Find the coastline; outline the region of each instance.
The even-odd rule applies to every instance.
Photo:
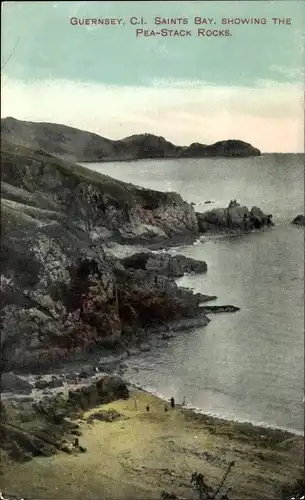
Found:
[[[163,490],[180,498],[187,499],[193,498],[190,480],[192,472],[202,472],[211,487],[217,487],[230,462],[236,462],[227,480],[227,486],[232,488],[231,496],[234,500],[263,498],[269,500],[280,497],[281,490],[288,486],[293,487],[297,479],[302,477],[304,438],[281,431],[257,427],[252,425],[222,420],[194,412],[190,409],[177,406],[173,409],[161,399],[142,389],[132,388],[128,400],[117,400],[85,412],[78,421],[80,432],[79,442],[87,449],[86,453],[69,454],[61,452],[48,457],[37,457],[29,462],[10,465],[1,477],[1,486],[4,496],[12,492],[20,497],[41,498],[49,497],[52,490],[52,498],[72,500],[79,498],[94,500],[102,497],[108,500],[159,499]],[[100,410],[119,412],[119,418],[112,421],[95,420],[89,424],[86,418]]]
[[[18,174],[23,173],[25,151],[16,159],[10,150],[6,163],[9,186],[6,204],[9,234],[13,249],[20,237],[19,258],[35,264],[37,258],[37,281],[35,291],[29,298],[34,301],[35,318],[43,319],[44,337],[36,338],[36,326],[28,336],[26,328],[20,327],[20,338],[27,340],[31,356],[35,352],[34,362],[42,360],[44,351],[38,350],[41,341],[52,364],[65,359],[62,355],[77,354],[87,360],[92,346],[105,344],[115,347],[122,334],[126,356],[134,350],[134,344],[145,353],[150,333],[154,333],[157,344],[166,339],[166,327],[176,321],[177,329],[200,321],[204,327],[208,324],[213,306],[200,307],[200,294],[183,287],[176,288],[177,281],[171,264],[168,269],[159,263],[152,271],[136,259],[138,265],[134,267],[103,250],[103,244],[91,246],[90,235],[97,227],[103,243],[106,234],[114,234],[113,243],[137,244],[146,250],[164,251],[172,246],[178,252],[179,245],[194,244],[212,233],[197,230],[199,215],[192,204],[185,203],[179,195],[144,189],[125,183],[75,167],[75,173],[63,162],[52,164],[51,174],[48,162],[39,157],[36,162],[44,169],[32,178],[33,186],[41,181],[50,205],[45,205],[37,198],[37,209],[31,208],[31,194],[27,192],[26,171],[18,184],[11,176],[12,164]],[[102,406],[105,410],[113,408],[122,415],[117,422],[95,422],[91,428],[81,420],[81,441],[89,452],[76,456],[60,452],[9,467],[1,478],[14,487],[17,476],[21,496],[41,498],[57,489],[55,498],[75,499],[76,492],[91,500],[100,499],[100,491],[109,500],[141,498],[158,499],[163,491],[176,491],[186,499],[190,492],[190,474],[185,475],[185,461],[190,462],[189,467],[192,471],[203,472],[212,486],[218,484],[229,463],[234,460],[238,465],[232,477],[233,499],[279,498],[281,488],[291,483],[302,473],[303,436],[284,429],[275,429],[254,423],[230,420],[189,407],[164,410],[165,399],[142,388],[132,389],[132,396],[128,402],[120,400]],[[87,308],[85,312],[80,303],[67,304],[62,298],[56,272],[61,276],[60,284],[72,297],[75,290],[77,298],[85,290]],[[136,330],[137,321],[147,315],[147,303],[153,323],[161,310],[164,323],[152,332],[147,332],[145,320]],[[62,218],[63,206],[56,197],[59,190],[70,207],[77,226],[68,228]],[[23,235],[30,235],[29,243],[41,239],[50,245],[51,254],[47,253],[47,246],[35,247],[35,254],[27,255]],[[7,294],[11,301],[11,287],[24,295],[24,284],[7,280]],[[47,183],[55,168],[58,175],[56,193]],[[14,233],[14,220],[20,221],[23,232]],[[66,274],[66,262],[74,262],[73,272]],[[49,476],[64,478],[57,488]],[[42,480],[35,484],[27,483],[38,473]],[[130,211],[122,209],[127,191]],[[49,330],[49,318],[44,312],[51,313],[54,330]],[[28,318],[34,312],[28,301],[26,311]],[[17,268],[12,259],[8,248],[8,265]],[[76,338],[81,345],[72,350],[71,344]],[[116,373],[124,378],[123,362]],[[97,342],[102,324],[103,328],[102,343]],[[17,346],[17,365],[23,353]],[[83,213],[73,212],[78,204],[83,208]],[[79,261],[79,242],[84,250]],[[57,248],[57,240],[65,242],[62,248]],[[169,482],[164,470],[177,483]],[[51,278],[54,289],[45,285]],[[55,344],[54,352],[50,347],[50,337]],[[34,434],[34,422],[27,421]],[[77,373],[76,386],[83,376]],[[112,226],[115,215],[117,233]],[[85,195],[91,192],[88,206]],[[182,314],[186,303],[188,315]],[[201,439],[198,448],[194,440]],[[34,234],[28,232],[29,223]],[[145,466],[145,477],[140,477]],[[102,220],[100,202],[104,211]],[[81,187],[75,191],[74,183]],[[237,204],[233,211],[241,210]],[[85,375],[87,384],[91,376]],[[32,394],[27,401],[32,404]],[[50,211],[54,204],[56,211]]]
[[[205,419],[212,419],[215,423],[219,423],[228,424],[239,426],[239,425],[251,428],[259,429],[264,432],[268,431],[273,432],[277,432],[290,435],[296,437],[304,437],[304,431],[300,431],[297,429],[281,427],[274,426],[265,422],[259,422],[248,420],[241,420],[237,419],[227,418],[223,415],[211,412],[206,412],[201,408],[187,405],[182,405],[180,402],[175,405],[184,412],[189,412],[195,415],[201,416]],[[133,391],[138,391],[149,394],[165,402],[168,402],[168,399],[159,392],[154,390],[146,389],[136,384],[130,384],[126,381],[128,387]]]
[[[29,373],[25,373],[21,370],[14,371],[19,377],[30,382],[33,387],[33,391],[31,395],[8,393],[4,392],[2,396],[3,402],[12,400],[16,401],[28,400],[32,399],[34,401],[40,400],[47,395],[49,397],[54,395],[63,391],[74,390],[81,387],[85,387],[96,381],[101,377],[108,376],[115,376],[123,379],[131,393],[137,392],[146,394],[163,402],[168,404],[169,399],[160,391],[131,382],[125,377],[126,359],[133,357],[133,353],[125,357],[126,351],[116,354],[110,353],[110,360],[104,357],[104,361],[99,366],[99,372],[95,373],[95,366],[98,365],[98,353],[96,353],[90,358],[84,356],[83,359],[73,360],[52,367],[56,369],[50,374],[44,370],[36,375],[36,380],[40,381],[45,380],[49,377],[59,380],[64,380],[64,384],[52,389],[52,386],[45,391],[35,388],[35,376]],[[286,434],[296,437],[304,437],[304,431],[299,430],[294,428],[282,427],[252,420],[233,418],[227,417],[223,414],[206,411],[202,408],[186,404],[176,401],[176,407],[185,412],[200,416],[204,419],[211,419],[216,423],[225,424],[223,425],[243,426],[267,432],[267,431]],[[100,354],[105,354],[105,351],[100,351]],[[77,377],[77,367],[80,371]],[[94,373],[92,377],[89,373]]]
[[[76,159],[72,160],[81,166],[84,164],[114,163],[138,162],[142,161],[175,160],[203,160],[207,159],[224,160],[240,160],[242,159],[247,160],[257,158],[256,156],[224,156],[218,155],[210,156],[205,156],[200,157],[184,156],[163,156],[156,156],[137,158],[125,157],[127,158],[116,158],[116,157],[104,159],[88,160],[81,160]],[[261,152],[260,158],[277,155],[277,156],[300,155],[304,156],[305,152],[291,153],[293,152],[284,153],[274,152],[276,153],[266,152]],[[72,161],[68,156],[65,160]],[[64,157],[59,156],[57,157],[65,159]]]
[[[159,156],[137,157],[123,157],[117,158],[115,157],[103,159],[103,158],[95,160],[79,160],[74,158],[64,157],[60,157],[67,161],[74,161],[81,166],[88,163],[96,164],[101,163],[119,163],[147,161],[172,160],[193,160],[218,159],[239,160],[241,159],[248,160],[252,158],[256,158],[256,156],[237,156],[207,155],[205,156],[196,157],[190,156]]]

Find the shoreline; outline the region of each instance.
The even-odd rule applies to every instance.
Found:
[[[72,160],[68,155],[66,158],[67,161],[74,161],[81,166],[84,164],[93,163],[91,164],[116,163],[128,163],[141,161],[170,160],[193,160],[218,159],[239,160],[243,159],[247,160],[253,158],[278,155],[278,156],[289,155],[304,155],[304,152],[292,153],[291,152],[287,153],[276,152],[274,153],[264,153],[262,151],[260,155],[238,156],[214,156],[216,155],[196,157],[192,156],[179,156],[170,156],[164,157],[158,156],[154,157],[132,158],[127,157],[118,159],[116,158],[110,159],[108,158],[104,160],[103,159],[93,160]],[[57,156],[61,158],[65,159],[65,157]]]
[[[285,486],[293,487],[296,480],[302,477],[304,440],[287,432],[256,427],[251,424],[245,424],[222,420],[194,412],[190,409],[177,406],[173,408],[163,400],[142,389],[132,388],[128,400],[118,400],[87,410],[77,420],[80,432],[79,442],[87,449],[86,453],[69,454],[61,452],[51,456],[36,457],[29,462],[10,465],[0,479],[3,493],[13,491],[20,497],[41,498],[49,497],[51,491],[53,500],[82,498],[96,500],[102,497],[108,500],[159,500],[163,490],[187,500],[193,498],[190,480],[192,472],[201,472],[210,486],[215,488],[220,482],[230,462],[236,462],[228,478],[228,485],[232,490],[232,500],[281,499],[280,493]],[[88,422],[88,417],[100,411],[114,413],[118,416],[110,421],[100,419]]]
[[[81,165],[91,163],[126,163],[142,161],[169,160],[193,160],[216,159],[226,159],[233,160],[255,158],[263,155],[244,155],[240,156],[220,155],[205,155],[203,156],[169,156],[161,157],[163,156],[140,157],[133,158],[127,157],[119,158],[112,158],[93,160],[72,160]],[[64,160],[71,161],[69,157],[59,156],[59,158],[63,158]]]
[[[176,406],[178,408],[182,411],[193,413],[195,415],[200,415],[204,418],[208,419],[212,419],[216,422],[225,424],[240,425],[245,426],[252,427],[258,430],[267,431],[281,432],[284,434],[288,434],[294,437],[304,437],[305,433],[296,429],[280,427],[273,426],[266,423],[262,422],[261,423],[249,420],[242,420],[227,418],[223,415],[210,412],[205,412],[202,408],[184,405],[177,403]],[[149,394],[165,402],[168,402],[168,399],[159,392],[153,390],[149,390],[135,384],[131,384],[127,381],[125,382],[130,389]]]
[[[59,392],[71,390],[86,386],[105,376],[117,376],[123,380],[130,391],[142,393],[157,399],[165,403],[169,403],[169,398],[153,388],[148,388],[129,381],[125,376],[124,371],[124,362],[126,358],[125,357],[109,362],[108,368],[106,363],[103,370],[101,365],[99,372],[92,376],[83,377],[77,378],[75,369],[70,371],[62,371],[51,373],[39,374],[39,382],[47,377],[57,376],[59,380],[63,374],[67,377],[64,384],[54,389],[48,387],[48,392],[47,397],[50,397]],[[270,424],[266,422],[258,422],[250,420],[239,420],[236,418],[228,418],[223,414],[210,412],[206,412],[203,408],[193,406],[176,401],[176,407],[185,412],[203,419],[203,420],[210,419],[219,424],[224,425],[241,426],[263,432],[280,433],[294,437],[304,437],[304,431],[286,427],[282,427]],[[33,391],[31,395],[25,394],[3,393],[3,401],[19,401],[32,399],[34,401],[38,401],[46,396],[45,390],[35,388],[35,382],[33,373],[18,373],[25,381],[30,379],[33,386]],[[79,368],[83,367],[85,371],[90,367],[94,370],[94,366],[80,364]],[[76,378],[73,383],[69,376],[74,373]],[[68,369],[69,363],[62,367]]]

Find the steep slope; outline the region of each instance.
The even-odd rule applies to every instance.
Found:
[[[103,156],[114,157],[115,151],[113,141],[106,139],[95,134],[60,124],[23,121],[9,117],[1,120],[1,137],[19,145],[36,149],[43,149],[53,154],[67,159],[90,160],[98,159],[101,151]]]
[[[2,181],[1,316],[2,331],[1,338],[2,357],[5,367],[44,364],[85,351],[95,345],[121,345],[137,337],[137,332],[147,326],[159,325],[185,317],[199,316],[203,325],[209,321],[199,307],[200,298],[188,290],[178,288],[175,282],[153,271],[125,268],[120,261],[105,254],[103,247],[108,237],[138,238],[142,241],[163,237],[165,240],[178,234],[197,233],[197,219],[192,207],[183,201],[179,195],[137,188],[64,161],[42,151],[27,148],[2,141]]]
[[[64,212],[73,222],[77,227],[88,232],[93,239],[100,237],[105,238],[107,234],[122,239],[148,239],[156,236],[167,239],[172,236],[194,234],[198,232],[197,218],[192,206],[182,200],[181,196],[174,192],[166,193],[142,188],[116,180],[110,177],[62,160],[40,150],[35,150],[20,146],[16,146],[8,141],[2,140],[2,181],[7,184],[19,189],[25,189],[41,199],[46,207]]]

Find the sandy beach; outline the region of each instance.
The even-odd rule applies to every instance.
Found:
[[[202,415],[177,407],[173,409],[169,404],[144,391],[133,389],[128,400],[119,400],[85,412],[78,421],[80,432],[79,443],[87,449],[85,453],[78,452],[69,454],[61,452],[49,457],[37,457],[27,463],[8,465],[0,478],[0,490],[7,494],[21,495],[19,498],[69,500],[81,499],[128,500],[159,499],[163,491],[176,494],[180,498],[191,499],[192,495],[190,480],[193,472],[201,472],[210,487],[218,486],[231,461],[236,462],[225,484],[232,489],[229,498],[233,500],[257,499],[280,499],[282,487],[302,478],[304,446],[303,437],[279,431],[261,428],[246,424],[224,421]],[[121,417],[111,422],[87,419],[94,413],[112,409],[118,411]]]

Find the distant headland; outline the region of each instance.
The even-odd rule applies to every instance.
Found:
[[[194,158],[217,157],[240,157],[259,156],[261,152],[250,144],[240,140],[233,139],[220,141],[210,145],[203,144],[195,142],[188,146],[177,146],[162,137],[147,133],[134,135],[118,140],[111,140],[93,133],[64,125],[53,123],[22,121],[11,117],[1,118],[1,137],[5,139],[10,138],[18,145],[46,151],[67,160],[82,162],[127,161],[148,158]]]

